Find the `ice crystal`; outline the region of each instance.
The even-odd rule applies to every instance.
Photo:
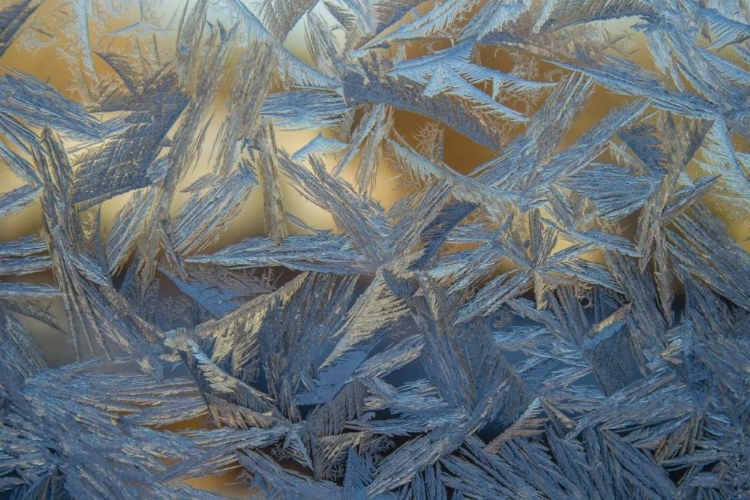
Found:
[[[15,499],[221,498],[192,480],[213,475],[245,486],[242,495],[260,498],[528,499],[750,498],[750,260],[742,233],[750,219],[750,8],[745,0],[195,0],[185,2],[94,0],[6,0],[0,7],[0,164],[14,181],[0,195],[0,270],[0,496]],[[223,234],[259,196],[252,217],[259,229],[231,242]],[[16,236],[10,229],[17,215],[41,208],[41,233]],[[43,57],[62,68],[47,79],[26,62]],[[41,349],[34,324],[57,331],[53,349]],[[385,201],[382,188],[396,171],[395,203]],[[60,362],[54,353],[70,344],[76,359]],[[307,216],[312,212],[330,215],[332,227]],[[616,106],[602,106],[604,94],[615,98]]]

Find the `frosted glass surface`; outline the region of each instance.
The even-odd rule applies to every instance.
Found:
[[[745,0],[262,0],[0,0],[0,499],[249,498],[304,499],[733,499],[750,498],[750,256],[750,7]]]

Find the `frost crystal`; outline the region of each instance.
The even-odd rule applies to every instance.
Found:
[[[0,350],[0,497],[14,499],[222,498],[232,492],[197,481],[210,475],[250,498],[512,499],[750,499],[750,268],[746,239],[750,214],[750,6],[743,0],[199,0],[185,2],[98,0],[5,0],[0,7]],[[32,215],[41,229],[18,232],[19,217]]]

